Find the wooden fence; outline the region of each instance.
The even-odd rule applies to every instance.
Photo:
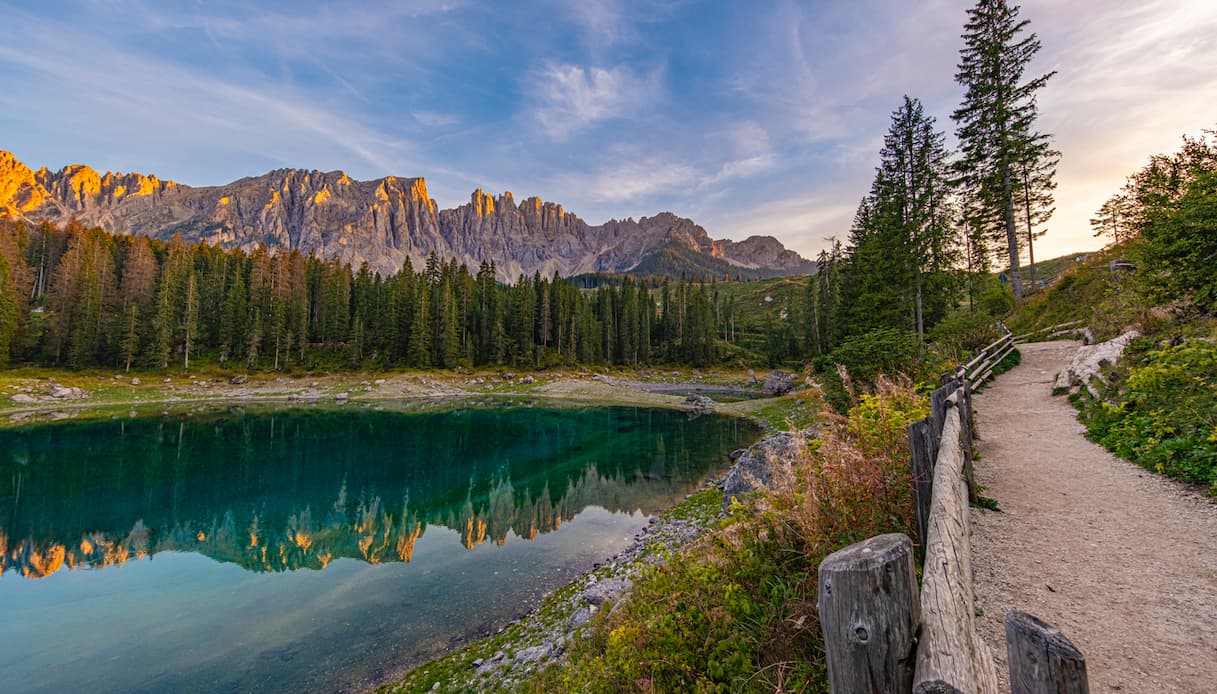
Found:
[[[1046,338],[1051,339],[1051,338],[1080,332],[1085,326],[1087,322],[1086,320],[1077,320],[1040,328],[1018,335],[1012,337],[1013,342],[1025,342],[1033,339],[1038,340]]]
[[[1015,349],[1012,335],[1002,326],[1003,336],[943,378],[943,385],[931,394],[932,415],[909,426],[913,488],[919,546],[902,534],[881,535],[841,550],[824,559],[819,568],[819,612],[824,635],[831,690],[834,694],[888,692],[895,694],[987,694],[998,691],[996,666],[990,650],[977,633],[971,562],[969,503],[979,496],[972,472],[972,392],[992,377],[994,369]],[[1086,694],[1085,658],[1064,635],[1035,617],[1016,611],[1004,617],[1013,694]],[[918,588],[915,567],[915,559],[922,559],[922,582]]]

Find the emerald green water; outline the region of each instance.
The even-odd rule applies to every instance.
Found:
[[[495,629],[534,605],[548,592],[624,548],[651,514],[673,503],[725,465],[727,453],[757,438],[756,430],[736,420],[634,408],[552,409],[519,408],[424,414],[308,409],[262,413],[237,410],[76,424],[55,424],[0,432],[0,689],[6,692],[109,691],[356,691],[385,680],[457,643]]]

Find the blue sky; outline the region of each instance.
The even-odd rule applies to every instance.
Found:
[[[0,1],[8,32],[0,50],[0,145],[33,167],[86,163],[101,170],[144,171],[192,185],[216,184],[282,167],[342,169],[355,177],[425,176],[432,195],[444,208],[465,202],[474,187],[557,201],[592,223],[667,210],[696,219],[716,238],[771,234],[807,256],[818,251],[827,235],[845,236],[855,206],[869,185],[888,117],[904,93],[920,98],[946,129],[960,93],[953,80],[967,0],[783,2],[726,2],[605,0],[329,2],[151,2],[107,0],[12,3]],[[1057,214],[1039,251],[1043,256],[1095,247],[1086,219],[1148,155],[1175,149],[1181,134],[1217,127],[1217,1],[1096,0],[1080,3],[1032,0],[1022,10],[1045,44],[1035,69],[1061,71],[1041,96],[1042,127],[1055,134],[1063,156]]]

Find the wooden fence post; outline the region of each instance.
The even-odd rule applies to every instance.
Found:
[[[1089,694],[1084,655],[1059,631],[1036,617],[1023,612],[1014,611],[1007,614],[1004,619],[1012,694]]]
[[[818,608],[824,637],[831,692],[835,694],[870,694],[874,692],[910,692],[913,681],[917,627],[920,621],[920,606],[911,540],[901,533],[876,536],[833,553],[821,563],[818,570],[819,582]]]
[[[979,497],[979,487],[975,479],[974,471],[971,396],[970,384],[964,379],[958,380],[960,396],[956,404],[960,412],[961,439],[964,457],[964,476],[967,482],[969,503],[976,503]]]
[[[918,537],[917,554],[920,561],[924,559],[931,501],[934,464],[936,457],[936,448],[931,432],[932,420],[928,417],[908,425],[910,447],[912,483]]]
[[[930,393],[931,410],[931,416],[933,420],[933,424],[932,433],[936,440],[941,437],[946,416],[946,411],[948,407],[947,400],[954,393],[956,389],[953,384],[949,384],[940,387]]]

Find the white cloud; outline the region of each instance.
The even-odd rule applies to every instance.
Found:
[[[701,222],[715,238],[724,237],[740,240],[752,235],[771,235],[782,241],[785,246],[810,259],[829,245],[826,238],[834,236],[844,242],[848,234],[848,223],[857,208],[851,186],[832,185],[773,199],[758,199],[744,209],[728,209],[719,213],[709,212]]]
[[[573,134],[601,121],[629,116],[652,108],[661,94],[660,73],[639,74],[623,65],[607,68],[596,67],[586,68],[569,64],[548,64],[532,78],[532,97],[536,102],[533,114],[543,128],[546,135],[555,141],[563,141]]]
[[[696,185],[700,177],[697,171],[686,164],[678,163],[656,156],[624,157],[614,164],[588,175],[578,175],[566,177],[565,189],[568,195],[589,198],[597,202],[619,203],[643,200],[669,194]]]

